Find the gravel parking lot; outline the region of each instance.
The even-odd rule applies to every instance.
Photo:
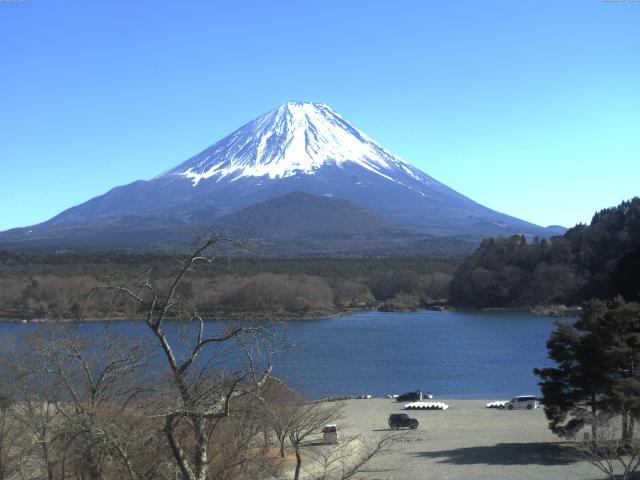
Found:
[[[390,413],[406,413],[420,421],[420,427],[414,431],[407,431],[406,436],[393,446],[393,452],[375,459],[370,466],[377,471],[365,474],[365,478],[382,480],[401,479],[445,479],[449,480],[478,479],[497,480],[532,479],[549,480],[578,479],[583,480],[600,479],[604,476],[593,466],[572,456],[561,440],[550,432],[542,409],[510,411],[484,408],[488,400],[443,400],[451,406],[447,411],[402,411],[403,404],[388,399],[370,399],[366,400],[349,400],[344,402],[345,416],[341,423],[345,434],[362,434],[364,438],[372,439],[389,432],[387,418]]]

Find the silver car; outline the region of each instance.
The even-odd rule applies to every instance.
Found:
[[[515,397],[508,402],[507,403],[504,408],[511,410],[518,409],[528,409],[530,410],[539,407],[538,400],[535,396],[529,395],[527,396],[519,396]]]

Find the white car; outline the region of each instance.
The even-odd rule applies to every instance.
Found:
[[[515,397],[505,404],[504,408],[511,410],[518,409],[528,409],[530,410],[539,407],[538,400],[535,396],[530,395],[526,396],[519,396]]]

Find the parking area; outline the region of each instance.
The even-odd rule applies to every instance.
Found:
[[[540,480],[559,479],[586,480],[603,478],[602,474],[593,466],[572,456],[565,444],[548,430],[546,418],[542,409],[523,410],[487,409],[484,405],[490,400],[444,400],[451,407],[446,410],[435,410],[403,411],[403,404],[387,399],[354,400],[343,401],[345,417],[342,421],[342,427],[347,434],[362,434],[364,438],[376,438],[389,432],[387,420],[391,413],[405,413],[421,422],[417,430],[407,430],[402,440],[394,444],[392,452],[374,460],[371,466],[376,471],[366,474],[365,478],[382,480],[403,479],[431,479],[464,480],[469,479],[504,480],[525,479]]]

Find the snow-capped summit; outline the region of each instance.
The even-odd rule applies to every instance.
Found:
[[[433,241],[432,236],[463,236],[477,240],[481,237],[519,233],[544,237],[555,233],[519,219],[486,208],[443,184],[392,154],[325,104],[289,102],[253,120],[182,164],[148,181],[141,180],[119,187],[72,208],[41,224],[0,234],[0,242],[27,242],[32,245],[143,246],[151,244],[171,245],[191,238],[191,232],[212,228],[226,229],[239,238],[263,238],[269,246],[277,244],[287,256],[301,247],[323,252],[402,252],[404,247],[414,252]],[[459,240],[467,249],[476,244]]]
[[[328,106],[322,103],[288,102],[257,118],[192,158],[160,176],[177,175],[189,178],[195,186],[202,180],[214,177],[218,180],[225,178],[232,181],[245,177],[267,177],[271,179],[290,177],[299,174],[313,175],[324,166],[341,166],[346,162],[352,163],[394,182],[402,183],[395,174],[408,175],[419,181],[433,183],[432,179],[383,148]]]

